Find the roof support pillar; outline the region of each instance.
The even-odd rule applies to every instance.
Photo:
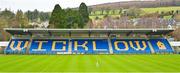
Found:
[[[48,31],[48,33],[51,37],[52,35],[52,33]]]
[[[133,32],[131,31],[127,33],[126,36],[128,36]]]
[[[110,37],[111,32],[109,32],[108,31],[107,36]]]
[[[91,36],[91,31],[89,31],[88,33],[89,39]]]
[[[28,32],[31,37],[32,37],[32,33],[30,32]]]
[[[69,36],[71,39],[71,31],[69,31]]]

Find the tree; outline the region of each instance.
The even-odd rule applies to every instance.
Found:
[[[96,11],[92,11],[92,14],[95,15],[96,15]]]
[[[79,5],[79,10],[73,9],[67,8],[69,9],[63,9],[58,5],[60,4],[56,4],[51,14],[50,21],[49,20],[50,27],[63,28],[73,28],[71,27],[78,28],[76,27],[82,28],[86,25],[84,24],[87,24],[89,20],[89,16],[88,7],[84,4],[86,3],[81,3],[80,7]]]
[[[2,17],[8,20],[13,19],[15,15],[14,13],[9,10],[6,9],[0,13],[0,17]]]
[[[108,14],[107,14],[103,16],[103,18],[107,18],[108,16]]]
[[[132,18],[136,18],[139,17],[142,11],[140,8],[132,7],[128,9],[127,14],[128,16]]]
[[[8,21],[5,19],[1,17],[0,18],[0,29],[3,28],[8,27]]]
[[[67,26],[65,27],[69,28],[73,28],[71,27],[78,28],[78,27],[74,25],[77,24],[78,24],[78,20],[79,12],[77,10],[67,9],[66,10],[65,14],[66,12],[66,22]]]
[[[43,21],[48,21],[50,17],[48,12],[40,12],[39,15],[40,20]]]
[[[106,9],[106,14],[110,14],[110,8],[106,8],[105,11]]]
[[[16,17],[15,15],[16,19],[16,20],[20,21],[23,17],[23,12],[21,10],[17,10]]]
[[[20,10],[18,10],[15,17],[18,25],[18,27],[24,26],[22,22],[23,18],[23,12]]]
[[[48,12],[40,12],[36,9],[33,11],[29,11],[28,9],[27,13],[26,11],[24,15],[26,16],[29,22],[41,22],[48,21],[50,17],[50,13]]]
[[[17,25],[19,25],[19,27],[23,28],[27,26],[28,23],[28,19],[26,15],[22,13],[24,12],[20,11],[22,10],[18,10],[15,17],[17,22]]]
[[[73,10],[71,9],[67,9],[66,12],[66,16],[67,24],[67,28],[71,28],[73,25],[74,21],[74,17]]]
[[[39,14],[40,12],[36,9],[33,11],[29,11],[29,10],[26,12],[25,13],[26,17],[27,15],[28,21],[33,22],[37,22],[39,18]]]
[[[79,7],[79,15],[80,13],[79,19],[83,19],[82,20],[79,25],[81,27],[82,27],[89,21],[89,17],[88,8],[85,3],[81,3]]]
[[[51,15],[49,23],[50,25],[50,27],[65,28],[64,21],[65,21],[64,18],[65,14],[63,10],[62,9],[59,4],[56,4]]]
[[[121,14],[123,10],[121,7],[119,10],[119,14]]]
[[[127,11],[128,10],[124,10],[123,12],[122,10],[121,16],[128,16]]]
[[[98,20],[100,18],[97,16],[96,15],[95,20]]]
[[[29,22],[31,22],[33,20],[32,16],[32,12],[28,10],[29,11],[25,12],[25,14],[27,17]]]
[[[27,17],[28,16],[24,15],[21,22],[21,27],[23,28],[27,28],[29,22]]]
[[[88,13],[91,14],[93,9],[94,8],[88,8]]]
[[[11,23],[12,19],[13,20],[15,16],[15,14],[9,10],[5,9],[4,11],[0,12],[0,27],[3,27],[1,28],[5,27],[9,27],[13,26]]]
[[[179,10],[176,10],[176,14],[179,14]]]
[[[101,8],[100,11],[101,11],[101,15],[103,15],[103,10],[105,9]]]
[[[33,22],[37,22],[39,15],[39,11],[36,9],[35,9],[32,14],[32,20]]]
[[[117,10],[112,10],[112,14],[116,15],[115,14],[115,11]]]

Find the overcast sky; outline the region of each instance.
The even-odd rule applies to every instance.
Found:
[[[59,5],[63,8],[67,8],[78,7],[82,1],[83,2],[86,3],[88,5],[92,5],[111,2],[128,1],[131,1],[129,0],[0,0],[0,6],[1,10],[4,10],[6,8],[11,9],[13,11],[18,11],[16,10],[20,9],[24,11],[38,9],[40,11],[52,11],[52,8],[53,10],[55,4],[61,4]]]

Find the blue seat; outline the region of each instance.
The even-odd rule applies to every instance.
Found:
[[[167,39],[166,39],[160,38],[162,39],[149,39],[150,42],[156,54],[157,53],[173,53],[174,52],[170,44]]]
[[[56,39],[58,40],[54,39],[33,39],[31,45],[30,46],[29,53],[32,54],[57,54],[57,52],[68,52],[68,47],[69,43],[68,39],[62,39],[60,40]],[[42,48],[39,49],[41,50],[38,50],[39,44],[41,44],[37,41],[43,41],[42,44]],[[56,50],[52,50],[53,41],[54,42],[56,42],[54,46],[54,49]],[[65,50],[64,51],[62,50],[63,46],[65,46]],[[63,43],[64,41],[65,43],[66,44]]]
[[[143,54],[147,53],[147,54],[151,53],[150,48],[147,42],[149,42],[145,39],[111,39],[112,49],[113,47],[113,53],[116,54]],[[126,48],[128,49],[125,49]]]
[[[150,40],[144,39],[111,39],[110,43],[109,41],[108,43],[108,39],[91,39],[85,38],[87,39],[70,39],[72,40],[66,39],[33,39],[31,40],[33,41],[29,42],[29,39],[12,39],[7,47],[4,51],[7,54],[25,54],[28,52],[31,54],[59,54],[57,53],[63,54],[71,52],[71,53],[76,54],[109,54],[111,50],[108,48],[110,47],[109,45],[111,42],[112,48],[112,52],[115,54],[151,54],[150,43],[152,47],[153,50],[154,48],[155,53],[172,53],[174,52],[171,46],[167,40],[168,39],[148,39]],[[32,44],[30,46],[29,43],[31,43]],[[71,45],[68,43],[72,42],[71,43]],[[29,45],[29,50],[27,50],[28,48]],[[147,43],[150,42],[149,44]],[[69,47],[71,46],[71,48]]]
[[[73,39],[71,40],[72,44],[72,52],[75,53],[79,53],[92,54],[105,53],[109,53],[109,48],[107,39]],[[85,44],[85,47],[81,46],[84,44]],[[96,48],[96,50],[93,50],[93,48]],[[80,45],[76,47],[75,48],[76,45]],[[86,47],[88,50],[85,50]],[[93,43],[95,44],[97,45],[93,45]]]
[[[4,52],[7,54],[25,54],[26,53],[26,49],[27,49],[29,43],[29,39],[11,39],[7,47]],[[17,46],[20,45],[19,47]]]

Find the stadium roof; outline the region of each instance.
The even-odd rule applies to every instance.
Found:
[[[39,28],[4,28],[4,30],[12,35],[26,35],[30,34],[30,35],[34,34],[32,35],[37,34],[47,34],[52,35],[57,33],[70,34],[74,33],[81,34],[89,34],[93,33],[106,34],[112,34],[123,33],[129,35],[127,34],[136,33],[140,33],[150,35],[156,35],[167,34],[174,31],[176,29],[160,28],[144,28],[128,29],[129,28],[123,29],[55,29]]]

